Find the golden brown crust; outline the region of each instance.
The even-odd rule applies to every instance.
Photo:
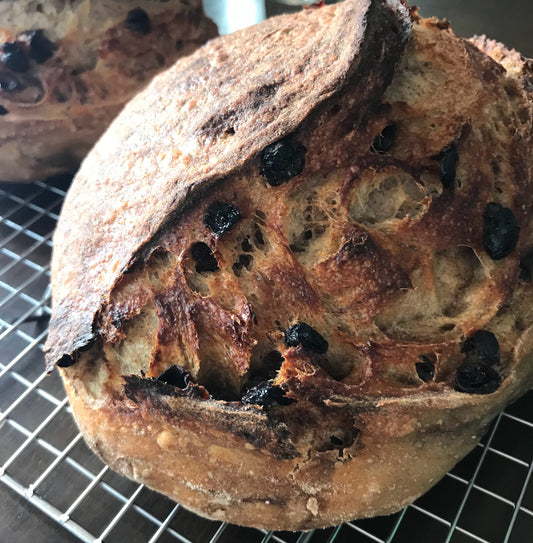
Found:
[[[139,2],[110,0],[65,2],[61,0],[51,0],[37,11],[35,2],[26,0],[0,2],[0,44],[15,42],[29,65],[24,71],[8,62],[0,62],[0,104],[3,108],[0,120],[0,178],[5,181],[35,181],[60,173],[74,173],[85,155],[130,98],[147,84],[152,77],[216,35],[216,26],[203,13],[200,1],[173,0],[169,2],[149,1],[142,3],[147,22],[141,16],[131,17],[130,10],[139,10]]]
[[[360,80],[361,95],[353,106],[354,115],[358,114],[357,103],[381,88],[392,74],[391,61],[397,57],[407,36],[401,21],[395,22],[397,33],[383,27],[392,16],[380,20],[380,4],[361,1],[318,10],[307,10],[298,15],[273,18],[253,28],[214,40],[196,53],[180,61],[162,77],[156,77],[146,90],[130,102],[86,160],[76,178],[76,187],[67,197],[55,235],[54,278],[54,307],[47,347],[49,364],[87,344],[93,335],[92,326],[96,312],[108,298],[110,290],[139,250],[184,203],[186,197],[239,167],[273,141],[294,130],[316,108],[346,84]],[[374,60],[382,53],[386,55],[381,64]],[[246,84],[241,80],[242,69],[247,73]],[[98,197],[86,198],[88,191]]]
[[[533,214],[532,101],[520,75],[504,68],[439,21],[415,18],[409,44],[398,29],[410,29],[406,19],[379,2],[354,1],[276,19],[213,42],[157,80],[127,108],[86,161],[70,192],[56,236],[53,270],[54,306],[47,361],[71,366],[60,369],[77,421],[91,447],[113,468],[164,493],[206,517],[269,529],[311,529],[360,517],[390,513],[415,500],[472,448],[498,410],[533,386],[533,284],[523,269],[532,251]],[[263,148],[276,141],[289,141],[305,158],[302,171],[283,184],[268,183]],[[485,216],[496,203],[513,215],[520,230],[501,256],[486,247]],[[232,202],[241,219],[219,234],[205,223],[211,204]],[[329,344],[292,344],[285,332],[297,322],[310,324]],[[489,339],[491,355],[471,347],[479,330]],[[393,123],[397,129],[387,150],[376,136]],[[465,362],[483,373],[483,381],[463,380]],[[83,187],[94,186],[101,198],[87,200]],[[234,76],[249,59],[246,84]],[[213,108],[205,112],[190,100],[206,102]],[[144,107],[157,114],[148,120],[140,114]],[[198,242],[207,257],[198,257]]]

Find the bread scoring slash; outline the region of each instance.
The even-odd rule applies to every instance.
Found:
[[[529,62],[508,52],[506,68],[483,51],[483,44],[458,39],[445,22],[422,18],[397,0],[354,0],[274,18],[211,42],[158,77],[128,105],[86,159],[67,196],[55,236],[52,270],[53,306],[47,349],[48,367],[59,366],[77,422],[90,446],[114,469],[169,496],[203,516],[266,529],[309,529],[399,510],[431,487],[477,443],[492,418],[508,403],[532,387],[533,375],[533,295],[530,268],[533,230],[531,73]]]

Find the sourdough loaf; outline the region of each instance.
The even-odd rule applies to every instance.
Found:
[[[533,298],[532,269],[533,189],[531,76],[527,61],[519,58],[509,71],[472,43],[455,36],[446,22],[420,18],[397,0],[355,0],[278,17],[213,41],[160,76],[128,105],[85,160],[67,197],[55,235],[52,270],[53,310],[46,349],[49,369],[58,364],[79,426],[91,447],[117,471],[162,492],[203,516],[266,529],[309,529],[399,510],[433,485],[476,444],[496,413],[531,387],[533,378]]]
[[[165,2],[153,0],[50,0],[39,2],[32,0],[3,0],[0,7],[0,181],[35,181],[60,173],[73,173],[91,147],[128,100],[156,74],[216,35],[216,27],[202,12],[201,1],[172,0]]]

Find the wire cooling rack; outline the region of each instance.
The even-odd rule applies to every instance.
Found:
[[[28,185],[0,184],[0,481],[71,533],[73,541],[95,542],[162,543],[228,543],[232,542],[313,543],[377,542],[382,543],[472,543],[527,543],[533,541],[533,396],[531,392],[497,417],[481,444],[437,485],[414,504],[392,516],[346,523],[340,527],[304,533],[267,532],[201,519],[167,499],[114,473],[89,451],[77,430],[57,373],[47,376],[44,370],[43,344],[50,310],[49,267],[51,238],[69,179],[57,179],[52,182]]]

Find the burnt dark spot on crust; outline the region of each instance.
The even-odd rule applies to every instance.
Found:
[[[124,376],[124,395],[140,407],[144,407],[150,411],[157,411],[158,415],[174,421],[173,423],[177,428],[191,420],[205,424],[223,431],[231,432],[247,441],[259,449],[269,451],[278,459],[290,459],[299,455],[290,440],[290,434],[285,424],[269,418],[265,413],[241,402],[219,402],[210,398],[204,387],[194,384],[183,390],[155,379],[149,379],[133,375]]]
[[[473,335],[465,340],[462,347],[462,352],[474,357],[483,362],[490,365],[498,364],[500,360],[500,351],[498,342],[496,337],[492,332],[485,330],[479,330]]]
[[[337,254],[335,258],[336,263],[339,264],[347,260],[350,260],[359,256],[365,255],[372,251],[372,243],[367,233],[362,233],[354,236],[348,241],[344,243],[340,250]]]
[[[29,68],[29,62],[25,52],[15,43],[7,42],[2,45],[2,54],[0,59],[6,67],[14,72],[21,73],[26,72]]]
[[[264,102],[272,97],[276,92],[280,85],[274,84],[266,84],[252,90],[249,94],[249,98],[247,101],[251,102],[251,107],[254,109],[258,109],[262,106]]]
[[[224,136],[235,135],[235,130],[234,125],[238,120],[238,114],[236,111],[233,110],[222,113],[218,112],[211,117],[201,128],[201,132],[209,139],[216,139]]]
[[[204,223],[212,230],[215,235],[219,236],[233,228],[240,220],[241,216],[239,211],[233,204],[225,202],[213,202],[208,208],[204,217]]]
[[[298,347],[300,344],[305,351],[318,354],[325,354],[329,347],[327,340],[319,333],[306,323],[301,322],[292,326],[285,331],[285,344],[289,347]]]
[[[205,243],[201,242],[196,242],[191,248],[191,255],[194,260],[196,264],[195,268],[197,272],[213,272],[219,269],[217,261],[213,253],[209,247]]]
[[[436,23],[437,28],[441,30],[447,30],[451,27],[451,23],[446,19],[445,18],[441,20],[438,20]]]
[[[183,390],[187,388],[192,382],[192,377],[189,371],[178,365],[172,365],[166,370],[158,376],[158,380]]]
[[[124,25],[128,30],[144,35],[148,34],[151,29],[151,25],[149,17],[145,10],[141,8],[134,8],[128,12]]]
[[[63,368],[65,368],[73,366],[77,361],[77,357],[74,355],[64,354],[57,362],[57,366]]]
[[[304,169],[306,148],[298,142],[292,136],[288,136],[266,147],[263,151],[260,158],[261,165],[260,172],[270,185],[275,186],[282,185],[301,173]]]
[[[210,398],[209,394],[203,386],[195,385],[190,381],[188,387],[182,388],[168,383],[160,379],[148,378],[140,377],[136,375],[127,375],[122,377],[125,381],[124,390],[124,394],[131,400],[138,404],[142,403],[145,399],[149,398],[158,405],[161,400],[161,397],[170,396],[193,398],[201,400],[206,400]]]
[[[391,149],[394,144],[396,136],[397,131],[397,127],[395,123],[391,123],[384,128],[380,134],[375,137],[373,143],[370,150],[376,153],[381,154],[385,153]]]
[[[267,408],[278,405],[289,405],[294,401],[286,397],[284,391],[280,388],[271,384],[267,381],[263,381],[253,386],[246,390],[241,399],[243,404],[251,404],[258,405],[264,408]]]
[[[494,260],[499,260],[505,257],[511,253],[515,247],[518,240],[519,230],[518,224],[512,210],[492,201],[485,208],[483,219],[483,243],[486,253]]]
[[[0,105],[0,116],[3,116],[8,114],[9,113],[7,109],[3,106]]]
[[[278,459],[292,459],[300,455],[290,442],[290,432],[285,428],[274,427],[268,432],[252,427],[248,427],[243,429],[236,429],[235,434],[244,439],[258,449],[270,451]]]
[[[420,361],[415,364],[416,369],[418,377],[423,381],[426,382],[433,380],[435,372],[435,362],[430,357],[422,354],[419,358]]]
[[[455,390],[460,392],[474,394],[490,394],[496,391],[499,387],[501,383],[501,378],[497,371],[490,366],[482,362],[466,360],[458,368],[455,377]]]
[[[444,188],[449,188],[453,187],[455,182],[456,176],[456,169],[459,158],[459,156],[455,145],[453,145],[443,153],[441,158],[440,165],[440,179]]]

